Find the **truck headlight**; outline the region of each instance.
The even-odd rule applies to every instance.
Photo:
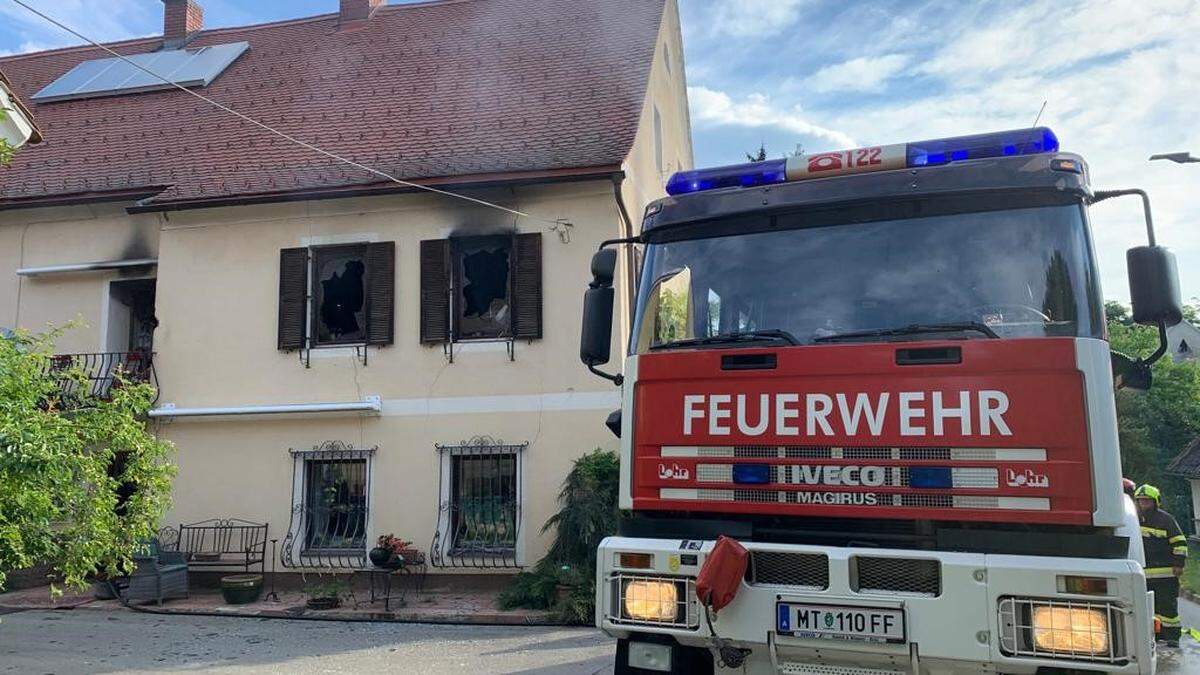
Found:
[[[668,580],[630,579],[622,583],[622,613],[628,618],[641,621],[674,622],[679,614],[679,594],[676,582]]]
[[[1033,639],[1038,648],[1055,652],[1096,655],[1108,652],[1110,641],[1108,616],[1106,611],[1094,608],[1053,606],[1034,606],[1032,619]]]
[[[611,600],[605,603],[608,620],[615,622],[674,628],[695,629],[699,627],[699,605],[695,595],[695,578],[690,578],[616,572],[609,577]]]
[[[1040,598],[1025,598],[1005,597],[999,602],[1000,628],[1000,648],[1007,656],[1049,658],[1092,662],[1121,663],[1128,659],[1127,647],[1123,635],[1121,617],[1125,614],[1119,606],[1112,602]]]

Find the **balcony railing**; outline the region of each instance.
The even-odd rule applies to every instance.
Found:
[[[64,377],[59,384],[67,398],[109,398],[114,387],[119,386],[118,373],[127,381],[152,384],[155,390],[155,401],[158,396],[158,383],[154,369],[152,352],[135,351],[131,352],[110,352],[66,354],[51,356],[50,373],[62,372],[75,368],[84,374],[87,382],[83,383]]]

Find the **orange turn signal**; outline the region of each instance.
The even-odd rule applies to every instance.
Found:
[[[651,569],[653,566],[653,554],[647,553],[634,553],[624,552],[618,554],[618,567],[626,569]]]

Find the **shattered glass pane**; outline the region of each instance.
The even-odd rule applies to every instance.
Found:
[[[366,269],[363,259],[363,250],[359,247],[349,248],[315,249],[314,290],[317,313],[314,338],[316,344],[353,343],[364,342],[366,325],[365,310],[365,285]]]
[[[474,244],[468,241],[459,247],[462,285],[458,337],[463,338],[497,337],[508,334],[511,318],[509,292],[509,282],[511,243],[507,240],[487,239]]]

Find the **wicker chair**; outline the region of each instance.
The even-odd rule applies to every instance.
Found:
[[[188,597],[188,570],[184,553],[161,550],[157,539],[149,541],[148,550],[145,554],[133,556],[136,566],[134,571],[129,577],[129,584],[122,594],[123,601],[128,604],[143,604],[154,600],[161,606],[165,599],[183,598]]]

